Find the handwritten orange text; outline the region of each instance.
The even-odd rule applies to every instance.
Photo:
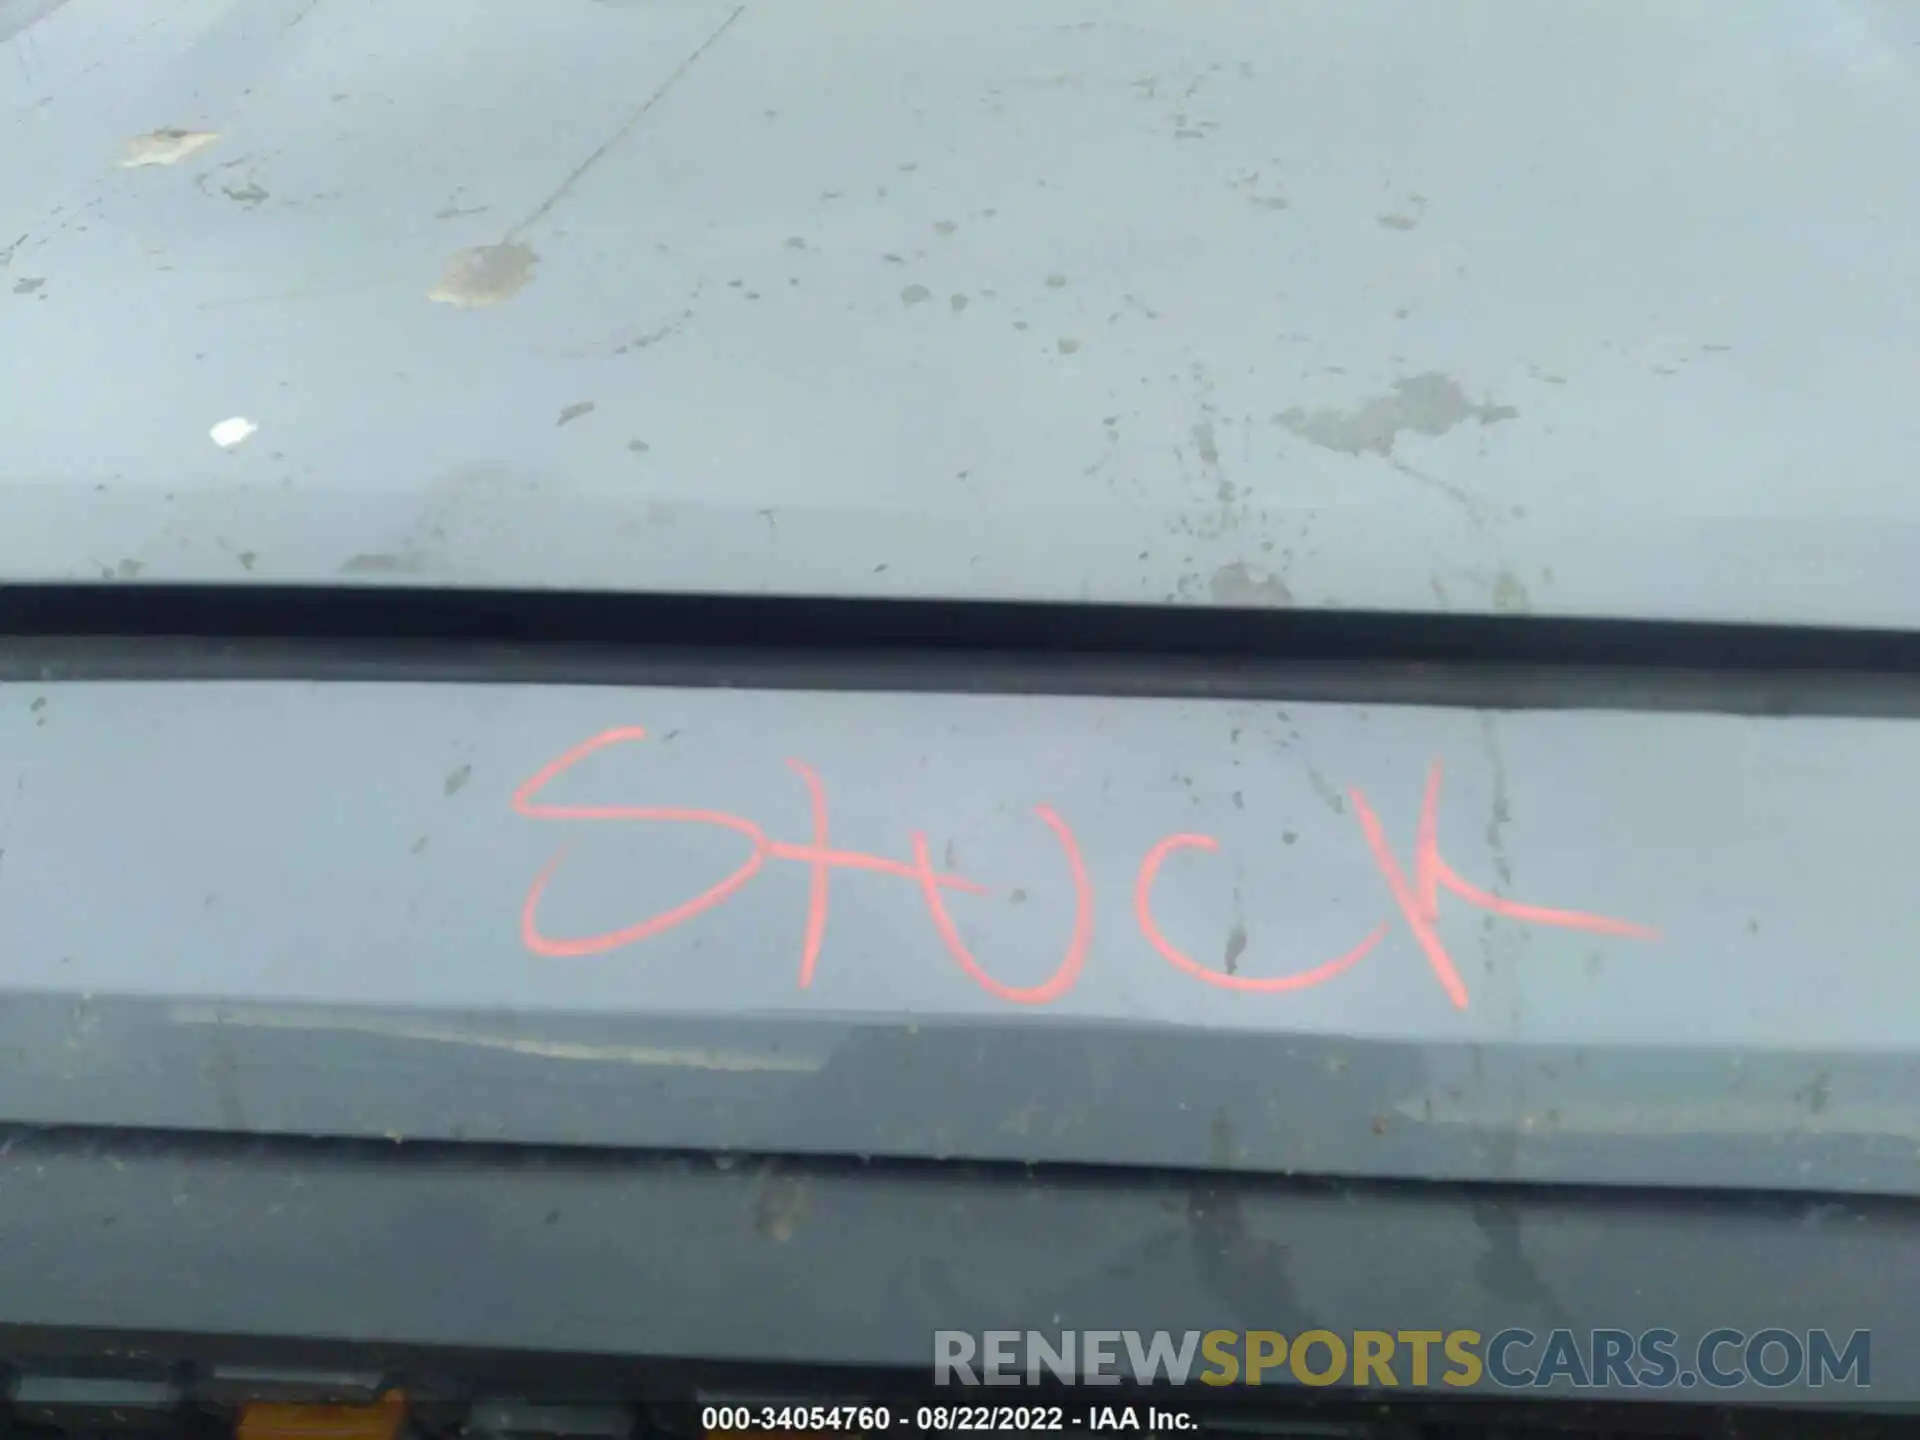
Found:
[[[834,871],[860,871],[914,881],[938,939],[966,975],[987,992],[1018,1005],[1047,1005],[1073,990],[1087,962],[1094,931],[1095,891],[1072,827],[1054,809],[1040,804],[1031,813],[1053,836],[1074,895],[1073,921],[1054,972],[1042,983],[1018,988],[996,978],[967,947],[947,905],[946,892],[985,894],[986,886],[933,868],[924,832],[909,832],[910,861],[834,848],[829,835],[826,789],[814,769],[796,758],[786,762],[807,793],[812,833],[805,843],[772,840],[757,823],[733,813],[696,808],[617,805],[555,805],[537,798],[549,785],[597,752],[645,739],[644,729],[624,726],[596,735],[543,766],[513,792],[516,813],[540,821],[652,823],[706,826],[732,831],[747,841],[747,855],[732,872],[682,903],[616,929],[577,937],[549,934],[538,923],[541,901],[567,856],[563,848],[536,876],[521,906],[520,927],[524,946],[544,958],[598,955],[662,935],[729,901],[772,859],[802,864],[809,869],[808,897],[797,981],[803,989],[813,982],[827,933],[831,880]],[[1403,920],[1442,989],[1457,1008],[1469,1006],[1468,990],[1436,929],[1441,888],[1481,910],[1518,922],[1642,940],[1658,939],[1657,930],[1591,913],[1523,904],[1478,888],[1460,876],[1439,852],[1437,815],[1443,771],[1437,761],[1431,766],[1416,831],[1411,874],[1403,869],[1368,798],[1357,789],[1348,792],[1361,833],[1394,908],[1349,948],[1333,958],[1279,975],[1257,977],[1212,970],[1178,948],[1157,924],[1151,901],[1163,867],[1180,851],[1218,852],[1219,840],[1199,833],[1171,833],[1149,849],[1136,871],[1132,919],[1148,945],[1173,967],[1210,986],[1246,994],[1302,991],[1329,982],[1367,957],[1388,936],[1394,912]]]

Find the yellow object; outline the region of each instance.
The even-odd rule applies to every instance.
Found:
[[[406,1398],[400,1391],[390,1391],[375,1405],[311,1405],[276,1403],[250,1403],[242,1408],[237,1429],[237,1440],[396,1440],[406,1415]]]

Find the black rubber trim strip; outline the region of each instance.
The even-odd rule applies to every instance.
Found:
[[[287,680],[636,685],[1257,698],[1512,708],[1651,709],[1782,715],[1920,715],[1920,633],[1572,619],[746,597],[98,584],[0,587],[0,680]]]

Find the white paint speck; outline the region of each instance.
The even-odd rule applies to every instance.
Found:
[[[165,128],[134,137],[125,142],[120,163],[123,168],[139,168],[147,166],[169,166],[187,158],[217,141],[221,137],[215,132],[192,131],[175,128]]]
[[[237,416],[222,421],[211,427],[209,434],[213,441],[224,449],[232,449],[244,443],[256,433],[259,427],[249,419]]]

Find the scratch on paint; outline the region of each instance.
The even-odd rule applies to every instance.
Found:
[[[390,1025],[324,1010],[241,1010],[202,1005],[176,1005],[169,1016],[177,1024],[267,1030],[346,1033],[499,1051],[539,1058],[730,1073],[811,1073],[820,1070],[823,1059],[797,1054],[769,1054],[704,1047],[637,1046],[520,1038],[404,1024]]]
[[[648,97],[609,138],[586,157],[537,208],[510,233],[509,239],[522,235],[550,213],[594,167],[618,146],[650,111],[690,71],[739,19],[746,7],[742,4],[731,11],[716,28]]]

